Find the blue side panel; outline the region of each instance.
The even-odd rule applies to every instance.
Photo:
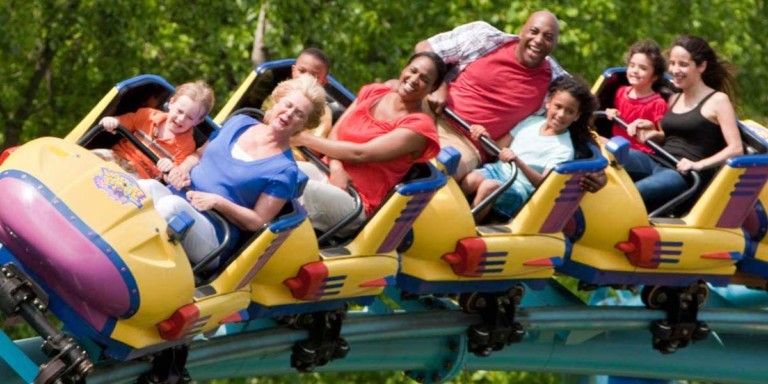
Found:
[[[462,281],[428,281],[420,279],[410,275],[401,273],[398,277],[398,285],[403,291],[414,294],[444,294],[459,293],[482,292],[500,292],[508,290],[514,287],[518,284],[524,284],[534,290],[539,290],[544,288],[548,279],[526,279]]]
[[[556,271],[579,279],[590,284],[606,285],[613,284],[642,285],[687,286],[697,282],[703,280],[715,286],[727,286],[731,276],[698,274],[681,274],[641,272],[603,271],[572,260],[566,260],[562,266],[556,268]]]
[[[350,298],[327,300],[297,304],[282,305],[269,307],[260,305],[252,302],[247,311],[249,319],[263,318],[326,311],[331,311],[343,308],[346,304],[351,302],[363,306],[370,305],[375,300],[375,296],[365,296],[367,297]]]
[[[764,261],[759,260],[749,257],[744,257],[738,264],[738,270],[747,273],[762,277],[763,278],[768,279],[768,264]]]

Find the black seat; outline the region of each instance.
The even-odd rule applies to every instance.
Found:
[[[172,85],[159,76],[151,75],[140,75],[117,84],[118,94],[112,101],[100,114],[94,121],[98,122],[105,116],[118,116],[136,111],[141,108],[153,108],[167,111],[167,104],[175,89]],[[97,135],[87,142],[80,144],[89,149],[100,148],[111,148],[120,140],[120,136],[106,133]],[[219,127],[207,116],[206,119],[195,127],[194,136],[197,148],[205,143],[212,132]]]
[[[263,103],[269,96],[275,87],[281,82],[291,77],[291,66],[295,63],[295,59],[283,59],[262,64],[253,70],[258,74],[256,78],[246,91],[242,97],[232,108],[232,112],[245,109],[261,109]],[[328,75],[328,82],[324,87],[327,98],[327,104],[332,112],[332,122],[335,123],[354,99],[354,95],[350,92],[330,75]]]

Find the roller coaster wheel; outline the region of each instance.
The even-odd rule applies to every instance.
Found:
[[[479,357],[484,357],[489,356],[493,349],[490,345],[490,334],[483,325],[472,325],[467,330],[469,350]]]
[[[34,384],[57,384],[62,382],[60,378],[61,374],[66,370],[66,366],[63,361],[57,359],[52,361],[41,368],[40,372],[34,380]]]
[[[654,338],[653,347],[661,353],[664,354],[671,354],[677,351],[679,343],[675,340],[676,341],[665,340],[661,340]]]
[[[517,343],[523,340],[524,336],[525,336],[526,332],[522,325],[518,323],[514,323],[512,329],[513,327],[512,332],[511,332],[507,341],[507,344]]]
[[[702,321],[699,321],[692,335],[692,340],[697,341],[703,340],[707,338],[711,332],[710,328],[709,328],[707,323]]]
[[[701,281],[696,284],[695,290],[694,288],[693,294],[696,295],[698,306],[700,308],[702,308],[708,299],[710,290],[706,283]]]
[[[660,286],[651,286],[645,285],[641,293],[641,299],[643,303],[647,308],[654,309],[658,309],[668,300],[667,294],[664,289]]]
[[[306,373],[314,371],[315,365],[315,360],[317,355],[317,351],[307,346],[307,341],[303,340],[294,344],[293,351],[291,358],[291,366],[300,372]]]
[[[514,286],[516,287],[511,288],[508,292],[508,296],[512,299],[515,305],[516,306],[520,305],[521,302],[526,292],[525,286],[522,285],[522,284],[518,284]]]
[[[333,354],[332,359],[342,359],[342,358],[346,357],[350,350],[349,344],[343,339],[339,339],[334,350]]]
[[[669,340],[673,333],[672,327],[668,324],[666,320],[657,320],[652,322],[651,327],[651,331],[654,337],[663,340]]]
[[[486,299],[476,292],[472,292],[470,293],[462,293],[459,297],[459,304],[462,309],[465,313],[471,314],[479,312],[483,308],[487,306]]]

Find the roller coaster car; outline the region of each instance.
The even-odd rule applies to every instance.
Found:
[[[732,282],[766,290],[768,290],[768,239],[765,235],[768,231],[768,216],[764,208],[768,205],[768,188],[763,187],[760,191],[758,200],[745,219],[743,227],[750,240],[750,245],[745,252],[743,258],[737,266],[737,273],[732,280]],[[768,129],[753,121],[740,122],[740,127],[745,134],[749,134],[751,138],[759,139],[765,141],[768,137]],[[749,178],[745,177],[744,184],[754,182]],[[747,148],[757,147],[755,145],[751,145]]]
[[[140,75],[119,83],[104,96],[96,105],[65,138],[66,140],[79,143],[83,146],[90,149],[99,148],[111,148],[120,139],[119,135],[97,132],[93,129],[104,116],[119,116],[146,107],[160,109],[164,109],[172,94],[176,90],[173,86],[160,76],[152,75]],[[207,116],[206,119],[195,127],[194,134],[195,140],[198,146],[206,142],[211,133],[220,127]],[[87,142],[82,141],[87,137]]]
[[[3,272],[0,302],[7,315],[21,315],[45,337],[67,339],[49,324],[41,312],[50,309],[94,358],[132,359],[186,342],[195,335],[214,329],[251,305],[252,278],[287,237],[307,218],[304,211],[294,200],[287,204],[280,216],[256,233],[212,277],[196,276],[182,248],[176,241],[169,225],[155,212],[151,199],[144,194],[134,179],[113,163],[105,162],[85,148],[73,143],[83,130],[69,134],[68,139],[40,138],[15,149],[0,165],[0,262]],[[131,111],[120,107],[130,104],[131,84],[160,90],[155,76],[143,76],[120,84],[88,115],[84,128],[105,114],[117,114]],[[79,364],[75,370],[86,371],[78,345],[67,349],[78,352],[64,363],[54,365],[62,372],[71,370],[70,365]],[[54,380],[61,372],[41,372],[41,376]]]
[[[648,307],[666,309],[668,321],[654,324],[654,347],[667,354],[688,343],[691,335],[705,336],[706,324],[696,321],[697,308],[706,300],[707,288],[704,281],[716,286],[726,286],[734,274],[738,262],[753,253],[754,242],[742,228],[746,220],[755,210],[768,178],[768,157],[765,142],[739,124],[747,150],[745,155],[734,157],[726,162],[702,193],[689,212],[680,218],[650,217],[634,184],[622,166],[629,144],[625,139],[614,138],[603,150],[611,165],[606,169],[608,184],[597,193],[588,195],[581,201],[580,212],[583,217],[579,220],[571,252],[557,271],[578,278],[587,286],[607,285],[620,286],[645,285],[642,294],[643,301]],[[604,73],[598,84],[615,82],[618,76],[624,77],[624,70],[612,69]],[[693,328],[683,330],[674,327],[670,332],[670,324],[693,324]],[[688,335],[688,340],[678,335],[679,331]],[[601,88],[596,86],[598,94],[602,100]]]
[[[513,220],[503,224],[477,226],[466,198],[453,178],[449,178],[447,185],[440,189],[413,226],[413,235],[401,252],[402,265],[398,278],[398,285],[404,293],[419,294],[461,293],[460,303],[466,312],[480,312],[485,322],[470,329],[470,338],[478,339],[469,348],[478,355],[485,355],[521,338],[525,332],[514,321],[514,308],[523,294],[521,282],[533,288],[542,288],[568,253],[570,245],[562,233],[563,227],[576,209],[584,193],[579,186],[579,179],[584,173],[602,170],[608,164],[595,146],[591,146],[593,157],[586,159],[569,161],[556,165]],[[438,161],[449,175],[454,169],[458,155],[450,149],[441,151]],[[502,329],[500,339],[492,335],[496,329]]]
[[[220,124],[228,117],[237,113],[245,113],[260,119],[262,104],[278,83],[291,77],[291,66],[296,63],[296,59],[284,59],[265,63],[254,68],[236,90],[213,120]],[[328,82],[324,87],[327,98],[327,104],[332,113],[332,120],[334,124],[344,111],[355,100],[355,95],[348,90],[332,76],[328,75]]]
[[[418,164],[413,167],[401,183],[397,185],[359,232],[350,240],[329,245],[322,236],[318,237],[309,222],[303,222],[290,237],[274,240],[284,242],[271,258],[264,258],[261,270],[253,275],[252,305],[233,320],[261,317],[282,317],[292,325],[309,329],[309,339],[299,342],[294,347],[291,365],[301,371],[310,371],[315,367],[346,354],[348,347],[339,334],[344,310],[349,302],[367,305],[387,286],[395,284],[399,262],[396,248],[437,189],[445,184],[445,176],[431,164]],[[253,70],[217,115],[215,121],[223,121],[230,116],[242,113],[259,118],[263,115],[260,109],[263,101],[279,82],[290,77],[291,67],[295,60],[290,59],[266,63]],[[336,119],[354,99],[354,95],[329,75],[325,88],[329,105]]]

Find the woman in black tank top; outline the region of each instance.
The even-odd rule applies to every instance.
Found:
[[[637,133],[639,141],[651,140],[661,144],[663,148],[680,160],[676,169],[643,152],[632,150],[625,167],[634,181],[649,211],[657,208],[687,189],[689,185],[684,175],[692,170],[701,172],[705,182],[713,176],[717,168],[731,157],[742,154],[742,145],[736,122],[735,112],[729,97],[734,83],[729,64],[719,59],[706,41],[696,36],[681,36],[671,45],[668,70],[672,76],[674,84],[681,92],[670,97],[670,107],[660,122],[662,130],[644,130]]]

